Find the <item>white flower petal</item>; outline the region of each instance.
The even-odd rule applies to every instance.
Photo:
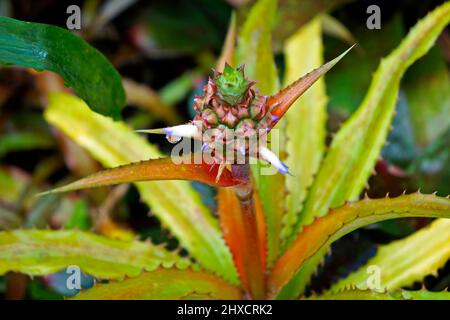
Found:
[[[287,174],[289,172],[288,168],[272,151],[265,147],[260,147],[259,149],[259,153],[262,159],[266,160],[268,162],[274,166],[279,172],[283,174]]]
[[[137,130],[136,132],[144,133],[159,134],[164,134],[168,136],[180,137],[184,137],[191,138],[199,135],[199,129],[196,125],[190,124],[183,124],[185,125],[181,125],[163,128],[157,129]]]

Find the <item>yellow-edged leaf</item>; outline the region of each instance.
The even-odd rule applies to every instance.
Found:
[[[189,260],[182,258],[175,253],[147,242],[115,240],[87,232],[72,230],[51,231],[47,230],[16,230],[0,232],[0,276],[10,271],[39,276],[54,273],[74,264],[83,271],[95,277],[106,279],[121,279],[126,276],[133,277],[139,275],[143,270],[152,271],[161,266],[168,267],[176,266],[180,268],[186,268],[190,264]]]
[[[302,96],[295,103],[285,115],[286,127],[286,134],[289,138],[286,145],[287,156],[285,163],[290,169],[291,175],[286,176],[286,186],[288,193],[286,200],[287,211],[283,218],[283,228],[280,236],[284,239],[291,234],[295,225],[302,222],[297,221],[308,189],[313,182],[313,178],[318,169],[325,148],[326,122],[326,107],[327,101],[324,78],[321,78]],[[302,28],[288,40],[285,46],[286,66],[285,84],[287,85],[313,69],[317,68],[323,64],[323,50],[320,18],[316,18]]]
[[[440,292],[433,292],[425,290],[418,290],[414,291],[410,290],[398,290],[391,292],[386,291],[382,292],[375,291],[369,290],[364,290],[353,289],[349,290],[346,290],[335,293],[327,293],[323,295],[309,297],[308,300],[450,300],[450,292],[446,291]]]
[[[268,279],[269,297],[276,297],[280,291],[304,265],[310,259],[314,259],[316,254],[338,239],[356,229],[380,221],[397,218],[410,217],[441,217],[450,218],[450,199],[416,193],[395,198],[367,199],[347,204],[339,208],[332,209],[328,215],[317,219],[312,223],[304,227],[287,251],[277,260]]]
[[[387,58],[383,59],[377,71],[374,76],[368,92],[360,107],[344,125],[335,137],[324,159],[308,195],[299,221],[307,224],[312,222],[314,218],[326,215],[330,208],[337,207],[349,200],[354,200],[358,198],[373,170],[389,131],[393,116],[401,78],[406,69],[429,50],[442,30],[450,22],[450,2],[447,2],[430,13],[416,25],[398,47]],[[300,271],[302,279],[296,279],[301,285],[299,292],[289,292],[295,296],[300,294],[327,250],[321,250],[316,257],[307,262]],[[301,228],[301,224],[297,223],[296,230],[287,241],[290,242]]]
[[[382,246],[378,249],[377,254],[358,270],[350,275],[346,278],[333,285],[330,291],[333,292],[349,287],[354,286],[360,289],[365,289],[373,285],[373,281],[367,281],[369,277],[374,275],[374,270],[370,266],[377,268],[376,271],[380,277],[379,288],[370,288],[374,290],[391,290],[406,286],[412,285],[415,281],[422,281],[427,275],[434,274],[450,259],[450,220],[446,219],[438,219],[428,226],[403,239],[395,241],[387,245]]]
[[[217,273],[233,283],[238,283],[238,279],[230,253],[222,238],[218,222],[202,203],[199,196],[186,181],[156,181],[154,182],[141,182],[136,184],[144,201],[151,207],[153,212],[161,221],[179,240],[181,245],[189,251],[193,257],[199,261],[203,267]],[[121,122],[113,122],[112,120],[90,111],[86,104],[76,97],[61,93],[50,95],[50,102],[45,112],[46,120],[61,130],[90,153],[96,159],[107,167],[114,167],[125,164],[162,156],[159,151]]]
[[[326,214],[329,208],[341,205],[347,200],[353,200],[357,199],[364,187],[370,175],[379,156],[389,130],[394,112],[401,77],[408,67],[429,50],[442,30],[450,20],[450,1],[430,13],[414,27],[400,45],[387,58],[383,59],[373,79],[368,92],[360,107],[344,125],[334,138],[309,194],[301,218],[306,223],[310,223],[315,216],[322,216]]]
[[[98,284],[92,288],[82,292],[74,298],[80,300],[154,300],[166,300],[189,299],[195,296],[199,298],[206,296],[213,299],[236,300],[241,298],[241,293],[240,289],[229,284],[220,278],[204,272],[194,271],[189,269],[185,270],[169,269],[159,269],[152,272],[144,273],[140,276],[135,278],[127,279],[121,282],[113,282],[106,284]]]

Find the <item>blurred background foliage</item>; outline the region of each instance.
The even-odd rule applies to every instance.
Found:
[[[219,56],[232,11],[236,9],[238,22],[244,19],[253,0],[176,0],[172,1],[110,0],[61,1],[57,0],[0,0],[0,14],[27,21],[46,23],[66,27],[66,9],[69,4],[78,4],[82,9],[82,29],[77,33],[107,56],[123,77],[128,99],[123,115],[129,126],[139,129],[177,123],[191,119],[193,96],[201,89]],[[48,92],[61,89],[61,80],[53,74],[46,72],[39,73],[21,68],[0,68],[0,231],[15,228],[90,229],[107,236],[119,238],[147,238],[175,249],[177,244],[140,201],[136,189],[131,186],[97,189],[36,199],[35,193],[75,177],[80,177],[98,170],[101,166],[86,152],[62,133],[48,126],[42,115]],[[323,14],[325,60],[330,60],[355,42],[359,45],[325,77],[329,103],[328,131],[333,133],[355,110],[363,98],[377,65],[402,39],[413,24],[443,1],[401,0],[397,1],[335,0],[279,0],[279,11],[274,30],[273,46],[281,78],[284,62],[280,50],[285,39],[313,17]],[[429,193],[438,190],[440,195],[450,194],[450,75],[450,31],[448,27],[441,35],[436,46],[408,70],[403,80],[396,108],[396,114],[386,147],[367,188],[370,197],[382,197],[388,192],[393,195],[420,190]],[[325,289],[334,281],[354,270],[374,254],[377,246],[405,236],[428,224],[429,219],[403,219],[379,223],[350,234],[333,245],[333,252],[312,282],[309,291]],[[12,274],[0,278],[0,295],[5,298],[59,299],[76,292],[68,292],[64,285],[67,274],[62,272],[42,278],[30,279],[24,275]],[[448,263],[437,275],[425,280],[429,290],[441,290],[450,284],[450,267]],[[370,30],[366,27],[367,7],[375,3],[381,7],[381,30]],[[206,204],[214,210],[216,205],[214,189],[195,183]],[[170,146],[159,136],[149,138],[167,153]],[[85,275],[82,287],[92,287],[93,279]]]

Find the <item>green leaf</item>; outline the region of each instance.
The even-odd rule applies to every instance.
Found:
[[[22,220],[20,216],[16,214],[16,212],[0,207],[0,230],[14,229],[20,227],[22,223]]]
[[[114,240],[86,232],[72,230],[68,231],[22,230],[0,232],[0,276],[11,271],[33,275],[45,275],[59,271],[71,265],[77,265],[85,272],[96,277],[107,279],[120,279],[126,276],[137,276],[144,270],[151,271],[162,265],[166,267],[175,266],[185,269],[189,264],[188,260],[164,249],[145,242]]]
[[[287,113],[288,126],[286,132],[289,132],[287,165],[294,174],[286,177],[289,192],[286,198],[287,212],[283,218],[284,227],[281,234],[284,250],[297,229],[303,222],[300,214],[307,191],[313,182],[313,178],[319,167],[325,147],[326,97],[325,88],[322,76],[343,58],[353,47],[351,47],[339,56],[303,76],[269,99],[274,106],[272,113],[281,117],[290,107],[298,104],[302,109]],[[297,296],[309,281],[309,275],[315,270],[315,266],[321,261],[323,257],[318,257],[307,262],[310,266],[305,266],[283,290],[280,296],[288,299],[292,294]],[[316,51],[312,50],[318,60],[320,60],[321,39],[320,34],[320,24],[316,33],[316,42],[319,41]],[[304,37],[302,29],[299,34],[300,39],[294,37],[292,47],[301,49],[305,44],[301,37]],[[310,63],[313,58],[307,58],[305,53],[304,63],[296,62],[298,66]],[[296,102],[297,98],[306,92],[306,97]],[[296,56],[293,52],[291,60],[299,61]],[[319,252],[327,253],[326,249]],[[306,35],[314,30],[309,30]],[[311,38],[308,42],[314,42]],[[291,117],[291,125],[288,124]],[[313,86],[316,81],[320,82]]]
[[[202,203],[199,195],[193,189],[188,182],[180,181],[157,181],[136,183],[143,200],[151,207],[153,212],[161,221],[178,239],[183,247],[208,270],[215,272],[234,283],[238,283],[238,279],[230,253],[223,240],[218,223]],[[64,131],[67,135],[84,148],[96,159],[107,167],[113,167],[150,158],[156,158],[162,155],[157,149],[135,133],[123,123],[117,122],[90,111],[86,104],[81,100],[69,95],[59,93],[50,96],[50,102],[45,112],[45,117],[47,121]]]
[[[326,124],[326,108],[327,100],[324,81],[322,77],[293,104],[284,116],[286,123],[285,132],[289,138],[286,145],[287,156],[285,163],[290,169],[291,175],[286,176],[286,186],[288,193],[286,200],[287,211],[283,218],[283,228],[281,232],[282,239],[288,238],[296,224],[308,189],[313,182],[313,178],[317,171],[325,148]],[[296,34],[289,38],[284,49],[286,58],[286,69],[285,84],[287,85],[296,80],[300,77],[323,64],[323,52],[320,17],[301,28]]]
[[[49,136],[42,134],[34,132],[17,132],[4,134],[0,137],[0,157],[10,152],[23,151],[38,149],[49,149],[55,145],[55,141]]]
[[[450,292],[446,291],[438,292],[432,292],[425,290],[409,291],[411,290],[402,290],[400,291],[392,293],[394,297],[398,297],[400,293],[404,299],[413,300],[450,300]]]
[[[450,300],[450,292],[445,291],[441,292],[433,292],[425,290],[409,291],[411,290],[400,290],[392,292],[380,292],[369,290],[364,290],[353,289],[341,291],[337,293],[327,293],[323,295],[309,297],[308,300]]]
[[[444,265],[450,258],[450,220],[444,219],[438,219],[428,226],[405,238],[380,247],[374,257],[368,261],[368,263],[344,279],[333,285],[330,291],[335,292],[351,286],[355,286],[359,289],[366,289],[368,286],[367,280],[372,274],[368,268],[370,266],[375,266],[378,268],[380,277],[380,288],[369,288],[379,290],[392,290],[406,286],[412,285],[415,281],[422,281],[427,275],[436,274],[438,269]]]
[[[5,203],[17,203],[20,199],[21,194],[25,191],[30,182],[30,177],[23,172],[15,168],[0,167],[0,200]]]
[[[181,101],[193,90],[196,79],[202,78],[202,73],[200,68],[196,68],[196,69],[185,72],[178,77],[173,80],[160,89],[159,94],[161,101],[166,104],[171,105],[175,105]]]
[[[362,102],[371,82],[371,78],[379,63],[381,58],[387,55],[396,48],[406,34],[403,21],[401,15],[395,15],[391,19],[384,21],[381,29],[375,31],[367,29],[366,23],[352,26],[352,31],[358,41],[358,49],[351,53],[348,58],[341,61],[325,79],[330,102],[328,107],[333,111],[346,117],[350,116],[358,107]],[[334,48],[331,43],[325,47],[325,54],[333,56],[345,46],[339,43]]]
[[[87,201],[83,199],[75,201],[73,211],[68,221],[64,225],[64,229],[74,229],[78,228],[80,230],[88,230],[91,226],[91,220],[89,214],[89,210]]]
[[[351,31],[342,23],[339,20],[328,14],[323,14],[321,17],[323,32],[328,35],[334,37],[343,41],[350,45],[357,43],[357,42]]]
[[[107,284],[97,284],[92,288],[82,292],[73,299],[82,300],[167,300],[187,299],[198,294],[200,298],[205,295],[215,299],[236,300],[241,298],[241,293],[239,288],[230,285],[221,279],[205,272],[197,272],[189,269],[185,270],[169,269],[159,269],[152,272],[144,273],[138,277],[124,280],[120,282],[111,282]]]
[[[167,123],[173,125],[180,123],[182,121],[173,106],[165,103],[160,97],[158,93],[151,88],[143,84],[141,84],[131,79],[123,79],[123,84],[127,99],[127,104],[141,108],[154,117]]]
[[[39,70],[51,70],[64,78],[66,84],[74,89],[79,96],[85,100],[94,111],[110,116],[116,119],[120,118],[120,111],[125,103],[125,95],[120,76],[115,69],[103,55],[80,38],[61,28],[49,25],[24,22],[6,17],[0,17],[0,64],[15,65],[32,68]]]
[[[319,265],[324,262],[326,254],[330,252],[328,247],[323,247],[314,254],[311,258],[307,260],[295,274],[289,282],[284,286],[276,297],[277,300],[288,300],[297,299],[300,295],[304,294],[304,290],[310,282],[310,278],[314,273]]]
[[[370,175],[379,156],[389,130],[399,89],[400,79],[407,68],[430,49],[439,34],[450,20],[450,3],[446,3],[429,14],[412,29],[399,47],[383,60],[375,74],[368,92],[360,107],[344,125],[334,138],[332,143],[309,193],[302,213],[301,222],[310,223],[315,216],[322,216],[326,214],[329,208],[341,205],[347,200],[354,200],[358,198]]]
[[[271,41],[271,33],[276,13],[277,6],[275,0],[259,0],[252,8],[244,25],[239,33],[237,49],[235,61],[239,64],[245,64],[246,75],[248,79],[257,81],[256,86],[261,93],[266,94],[274,94],[279,88],[279,84],[275,62],[272,52]],[[269,266],[273,263],[278,254],[279,246],[279,234],[281,226],[281,220],[284,209],[284,198],[285,194],[284,183],[284,177],[280,174],[276,172],[265,175],[259,173],[266,168],[260,163],[252,167],[252,171],[255,178],[255,184],[260,196],[263,207],[266,220],[267,234],[267,262]],[[283,141],[283,137],[274,135],[272,132],[267,139],[273,141],[276,139]]]
[[[303,0],[299,1],[295,0],[278,0],[278,11],[273,34],[273,45],[276,52],[280,52],[284,45],[286,40],[302,27],[316,17],[325,12],[331,12],[341,6],[355,0]],[[244,19],[248,13],[248,6],[256,1],[255,0],[249,1],[241,0],[235,3],[239,3],[238,17],[238,21]]]
[[[304,265],[309,259],[316,259],[315,255],[322,252],[323,248],[327,248],[332,243],[347,234],[361,227],[377,222],[396,218],[413,217],[443,217],[450,218],[450,199],[416,193],[391,199],[387,198],[377,199],[366,199],[356,202],[347,204],[337,209],[332,209],[328,215],[317,219],[312,223],[304,227],[292,244],[276,262],[268,279],[268,289],[270,297],[275,297],[280,291]]]
[[[444,59],[437,48],[433,48],[428,54],[409,70],[403,86],[408,100],[409,111],[411,115],[411,119],[414,126],[414,132],[417,143],[422,147],[427,145],[434,141],[450,127],[450,96],[450,75]]]
[[[276,66],[272,52],[271,41],[271,34],[277,10],[277,0],[259,0],[252,8],[239,34],[237,48],[237,60],[238,64],[245,64],[245,71],[249,79],[257,81],[257,87],[261,93],[267,95],[275,93],[278,89],[279,85]]]
[[[324,12],[329,12],[343,5],[352,1],[353,0],[304,0],[300,1],[290,0],[279,0],[279,14],[274,32],[274,37],[276,42],[281,44],[289,37],[315,17]]]

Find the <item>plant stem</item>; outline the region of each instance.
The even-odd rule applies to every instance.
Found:
[[[234,187],[234,191],[240,203],[246,241],[242,242],[246,244],[245,253],[245,266],[247,275],[249,280],[250,292],[250,296],[254,299],[264,299],[265,295],[265,267],[261,255],[261,240],[258,231],[258,226],[256,214],[253,183],[252,182],[250,168],[248,164],[243,165],[234,165],[238,167],[239,174],[246,177],[247,182]]]

